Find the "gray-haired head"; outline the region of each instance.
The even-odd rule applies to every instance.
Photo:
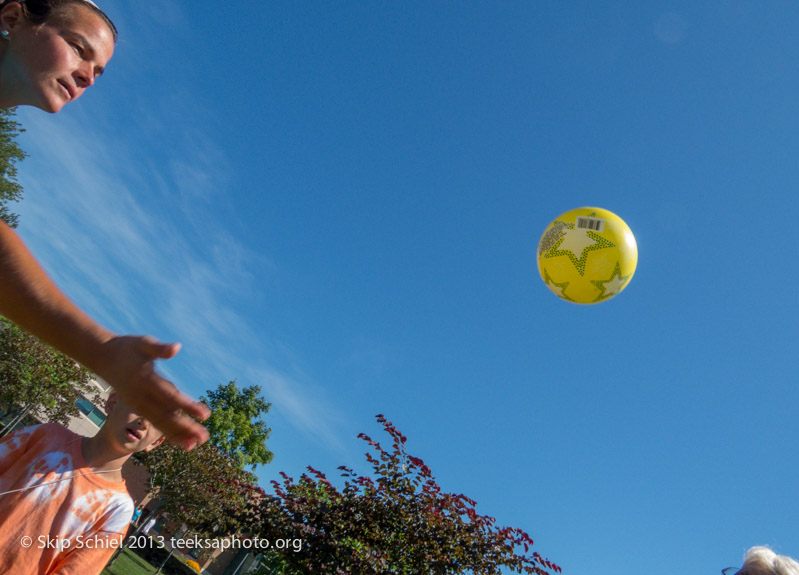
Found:
[[[743,567],[737,572],[741,575],[799,575],[799,563],[790,557],[777,555],[776,553],[767,547],[761,546],[756,546],[751,548],[745,553]]]

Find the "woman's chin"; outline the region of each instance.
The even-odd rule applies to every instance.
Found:
[[[52,114],[59,112],[64,107],[67,102],[60,94],[45,94],[40,97],[38,102],[31,104],[35,107]]]

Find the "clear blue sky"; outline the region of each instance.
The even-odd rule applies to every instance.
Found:
[[[472,496],[481,512],[530,532],[538,550],[573,575],[717,573],[757,543],[797,557],[799,394],[796,383],[799,175],[799,7],[793,2],[492,2],[244,2],[103,0],[122,33],[115,57],[97,86],[59,115],[20,111],[25,126],[21,234],[68,294],[111,328],[184,342],[184,351],[161,367],[194,396],[229,379],[261,386],[269,402],[275,462],[259,472],[264,486],[282,470],[297,477],[308,464],[334,475],[342,463],[367,471],[357,433],[381,434],[373,416],[382,412],[409,437],[409,452],[425,459],[444,488]],[[541,283],[534,259],[542,229],[559,213],[584,205],[603,206],[624,218],[637,237],[640,255],[637,273],[624,294],[589,308],[560,301]]]

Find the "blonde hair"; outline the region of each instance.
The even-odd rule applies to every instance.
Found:
[[[799,563],[790,557],[777,555],[776,553],[767,547],[761,546],[756,546],[749,549],[744,556],[744,563],[739,573],[742,575],[799,575]]]

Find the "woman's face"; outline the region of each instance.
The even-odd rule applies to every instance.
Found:
[[[23,104],[35,106],[52,113],[59,111],[65,104],[80,97],[102,72],[113,54],[114,42],[112,33],[102,18],[86,6],[76,3],[65,7],[60,13],[52,15],[43,25],[36,25],[27,20],[20,10],[19,17],[6,18],[6,10],[3,11],[2,23],[8,32],[6,39],[7,44],[0,73],[0,88],[3,100],[14,99],[12,105]]]

